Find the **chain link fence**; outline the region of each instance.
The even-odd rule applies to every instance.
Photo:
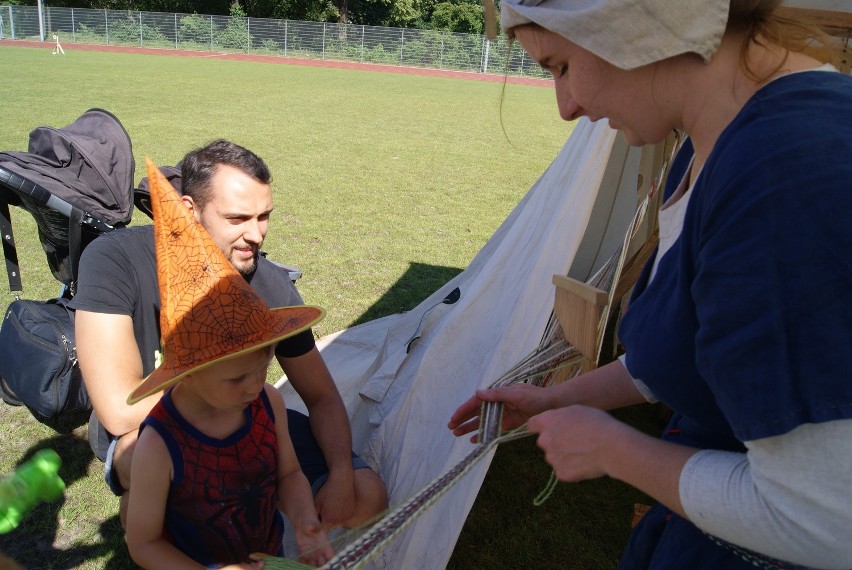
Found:
[[[44,27],[40,27],[38,9],[33,6],[0,5],[0,39],[23,40],[51,39],[55,33],[61,42],[239,53],[344,61],[530,77],[546,77],[545,73],[523,50],[518,43],[510,45],[504,37],[490,42],[484,36],[441,31],[212,15],[44,7]]]

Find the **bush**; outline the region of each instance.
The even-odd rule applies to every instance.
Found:
[[[231,14],[226,27],[218,35],[216,39],[216,44],[226,49],[232,49],[247,52],[249,49],[250,41],[245,13],[241,6],[236,3],[231,6]]]
[[[443,48],[442,43],[442,33],[434,31],[426,31],[418,34],[415,40],[407,39],[403,45],[403,51],[401,64],[407,64],[424,67],[438,67],[442,57]]]
[[[142,43],[146,45],[157,44],[163,43],[167,41],[165,36],[160,30],[155,27],[142,24],[130,18],[115,20],[109,22],[109,42],[115,44],[140,44],[140,32],[142,37]]]
[[[81,43],[98,44],[102,44],[106,43],[104,37],[95,30],[83,23],[79,23],[75,32],[75,41]]]
[[[280,51],[280,47],[278,43],[274,40],[270,39],[265,39],[261,44],[259,49],[261,49],[265,51],[270,52],[276,53]]]
[[[209,44],[211,39],[211,27],[210,20],[198,14],[192,14],[181,18],[179,26],[179,40],[182,42],[192,42],[200,44]]]
[[[399,54],[397,50],[389,51],[385,51],[383,44],[378,44],[364,52],[364,61],[366,62],[384,64],[390,64],[395,65],[399,63]]]
[[[444,38],[444,49],[442,61],[442,66],[471,71],[478,71],[481,65],[482,51],[481,37],[477,36],[447,34]]]

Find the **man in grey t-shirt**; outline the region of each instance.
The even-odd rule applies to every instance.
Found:
[[[76,311],[77,352],[84,381],[94,409],[89,439],[96,454],[105,461],[107,482],[116,494],[120,494],[122,522],[131,487],[130,462],[139,424],[159,399],[160,393],[128,407],[126,397],[157,365],[159,353],[159,299],[152,227],[146,226],[118,230],[97,238],[86,248],[81,259],[78,292],[71,305]],[[355,527],[387,508],[387,491],[379,476],[351,451],[351,428],[340,396],[309,330],[277,345],[276,358],[307,406],[309,417],[288,410],[289,429],[302,467],[314,487],[317,511],[326,530],[340,526]],[[189,153],[183,160],[181,181],[183,201],[235,267],[271,307],[303,304],[286,271],[259,255],[273,207],[269,170],[263,161],[249,150],[221,139]]]

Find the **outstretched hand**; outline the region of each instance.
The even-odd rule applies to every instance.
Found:
[[[480,389],[469,399],[457,408],[447,425],[457,437],[473,432],[478,429],[480,418],[480,410],[483,402],[502,402],[504,406],[502,420],[502,428],[504,432],[525,424],[530,417],[549,409],[549,405],[547,389],[525,384],[517,384],[509,386],[491,389]],[[477,435],[470,438],[473,443],[477,442]]]

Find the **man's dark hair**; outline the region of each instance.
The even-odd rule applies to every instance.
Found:
[[[269,184],[271,180],[271,173],[263,160],[248,149],[226,140],[219,139],[188,153],[181,162],[181,192],[191,198],[198,208],[203,210],[211,198],[211,180],[218,165],[227,165],[240,171],[259,182]]]

